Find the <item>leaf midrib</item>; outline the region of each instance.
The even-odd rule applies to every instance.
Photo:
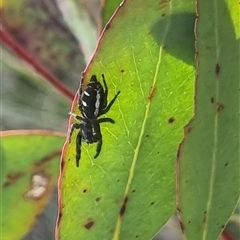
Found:
[[[128,196],[128,194],[132,181],[134,174],[134,172],[138,157],[140,148],[145,130],[147,120],[150,109],[151,104],[152,100],[148,100],[146,106],[145,116],[144,117],[140,133],[136,147],[134,151],[134,153],[133,160],[131,165],[127,182],[124,194],[123,199]],[[167,26],[166,24],[165,33],[163,39],[162,44],[159,48],[158,59],[156,65],[155,73],[153,78],[152,89],[154,89],[155,84],[156,86],[157,77],[159,70],[161,62],[162,54],[162,50],[163,50],[162,46],[166,38],[167,34],[170,24],[169,20]],[[121,226],[122,220],[122,216],[118,215],[117,221],[115,227],[115,231],[114,231],[112,240],[118,240],[120,235]],[[171,13],[171,9],[172,7],[170,2],[169,7],[169,13]]]
[[[213,143],[213,147],[212,164],[210,176],[210,182],[208,196],[206,220],[204,223],[203,234],[203,240],[205,240],[209,237],[207,236],[210,216],[210,214],[209,213],[212,205],[213,195],[214,186],[215,174],[217,157],[216,157],[218,141],[218,129],[219,115],[216,111],[214,118],[214,122]],[[219,58],[219,37],[218,26],[219,21],[217,7],[217,0],[215,0],[214,3],[214,11],[215,9],[214,16],[214,32],[215,40],[216,58],[216,62],[218,62]],[[219,97],[219,81],[215,81],[216,83],[216,98],[218,101]]]

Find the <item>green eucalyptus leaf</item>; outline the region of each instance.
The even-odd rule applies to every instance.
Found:
[[[185,48],[176,34],[188,32],[191,27],[193,32],[185,38],[192,43],[189,48],[194,46],[193,24],[194,20],[194,2],[184,1],[176,1],[159,3],[155,1],[126,1],[119,9],[107,26],[101,38],[94,58],[85,72],[83,82],[85,87],[94,73],[102,83],[101,74],[104,73],[109,89],[109,101],[120,89],[121,93],[106,116],[115,119],[116,124],[105,123],[101,124],[103,143],[102,151],[97,159],[93,159],[97,145],[82,143],[82,155],[79,169],[75,164],[75,140],[77,131],[73,134],[71,144],[67,144],[64,153],[63,167],[61,179],[61,217],[59,221],[59,235],[61,239],[150,239],[165,224],[175,211],[175,161],[179,145],[183,137],[183,128],[193,115],[193,99],[194,69],[192,65],[193,57],[189,57],[191,64],[186,63]],[[167,37],[173,33],[176,28],[175,44],[179,50],[177,55],[172,47],[174,39]],[[180,16],[184,24],[171,23],[174,16]],[[188,51],[194,55],[194,48]],[[75,105],[75,113],[80,114]]]
[[[239,2],[234,0],[219,1],[198,1],[197,8],[199,18],[196,24],[197,69],[196,92],[195,117],[185,129],[185,138],[181,147],[179,155],[179,210],[186,239],[203,240],[214,240],[220,235],[233,211],[239,198],[240,164],[240,122],[239,118],[240,108],[240,46],[239,42],[240,30],[240,25],[239,16],[236,11],[237,7],[239,15]]]

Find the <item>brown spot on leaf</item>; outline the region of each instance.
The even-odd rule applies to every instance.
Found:
[[[229,164],[230,163],[225,163],[226,168]]]
[[[148,98],[149,101],[151,101],[155,93],[156,89],[156,87],[154,86],[152,86],[149,93]]]
[[[206,221],[206,216],[207,212],[206,209],[203,213],[204,215],[203,219],[203,223],[207,222]]]
[[[126,206],[128,199],[127,195],[124,199],[124,200],[121,206],[119,214],[121,218],[124,214],[126,209]]]
[[[165,14],[164,13],[160,16],[165,17]]]
[[[192,128],[193,127],[187,126],[184,128],[185,134],[189,134],[191,132]]]
[[[180,161],[181,152],[181,148],[182,144],[181,142],[178,148],[177,155],[177,162]]]
[[[179,221],[180,225],[180,227],[183,233],[184,233],[185,228],[183,222],[181,221]]]
[[[61,208],[58,214],[57,221],[56,226],[57,224],[58,229],[59,228],[62,216],[62,208]]]
[[[167,5],[167,1],[165,0],[161,0],[160,3],[160,9],[162,9],[166,7]]]
[[[85,189],[84,188],[83,193],[86,193],[87,191],[87,189]]]
[[[136,190],[134,189],[133,188],[132,193],[135,193]]]
[[[176,120],[174,119],[176,118],[172,117],[168,119],[168,123],[172,123]]]
[[[178,205],[177,207],[177,212],[180,213],[181,211],[180,207]]]
[[[222,111],[224,107],[224,105],[219,103],[217,105],[217,111]]]
[[[94,223],[93,219],[88,219],[87,223],[83,226],[88,230],[89,230],[93,227]]]
[[[146,134],[146,138],[149,138],[149,136],[150,135]]]
[[[211,103],[214,103],[214,98],[213,97],[210,99]]]
[[[124,69],[120,69],[122,70],[119,72],[124,73],[125,72]]]
[[[99,202],[101,199],[101,197],[98,197],[94,200],[97,202]]]
[[[189,220],[188,223],[189,224],[192,222]]]
[[[65,163],[66,162],[62,159],[61,158],[60,165],[61,171],[63,171]],[[67,161],[69,162],[70,160],[68,157]]]
[[[217,63],[215,67],[215,72],[217,76],[219,76],[220,70],[220,65]]]
[[[111,25],[110,23],[107,23],[105,27],[105,31],[106,30],[110,29]]]
[[[151,203],[150,205],[154,205],[156,203],[152,202]]]

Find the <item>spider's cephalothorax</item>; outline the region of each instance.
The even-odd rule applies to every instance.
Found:
[[[120,91],[118,91],[114,98],[110,101],[109,105],[107,100],[108,96],[108,89],[103,73],[102,75],[104,87],[101,84],[97,79],[96,75],[92,75],[90,81],[83,92],[81,92],[81,87],[79,92],[78,107],[82,114],[82,116],[79,116],[73,113],[69,113],[79,122],[72,124],[70,132],[69,141],[70,142],[72,134],[75,129],[79,129],[76,139],[76,165],[78,168],[81,155],[81,142],[83,141],[89,144],[97,142],[96,153],[94,158],[97,158],[100,153],[102,145],[102,138],[100,126],[100,123],[107,122],[114,124],[116,122],[110,118],[102,118],[98,119],[98,117],[108,112],[115,101],[117,97],[120,93]]]

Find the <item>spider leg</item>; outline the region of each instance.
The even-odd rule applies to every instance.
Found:
[[[71,138],[74,130],[76,129],[80,129],[82,126],[82,124],[75,123],[71,125],[69,136],[68,140],[69,144],[71,142]]]
[[[95,153],[94,159],[98,157],[101,151],[102,145],[102,139],[100,139],[97,144],[96,151],[96,155]]]
[[[76,142],[76,166],[79,167],[79,163],[81,156],[81,144],[82,138],[81,131],[79,131],[78,135],[77,133]]]
[[[79,86],[78,93],[78,101],[80,101],[80,96],[82,95],[83,85],[84,85],[83,82],[84,73],[82,71],[82,73]]]
[[[85,120],[83,119],[85,118],[81,118],[83,117],[77,115],[77,114],[70,112],[68,114],[80,122]]]
[[[104,74],[102,74],[102,77],[104,85],[105,90],[104,91],[104,95],[105,97],[103,107],[104,109],[107,105],[107,101],[108,93],[108,89],[105,79]]]
[[[120,93],[120,92],[119,90],[113,99],[112,99],[105,109],[103,109],[103,112],[102,110],[101,115],[107,113],[110,109],[113,104]]]
[[[103,118],[96,120],[99,122],[97,123],[109,122],[113,124],[116,122],[111,118]]]

